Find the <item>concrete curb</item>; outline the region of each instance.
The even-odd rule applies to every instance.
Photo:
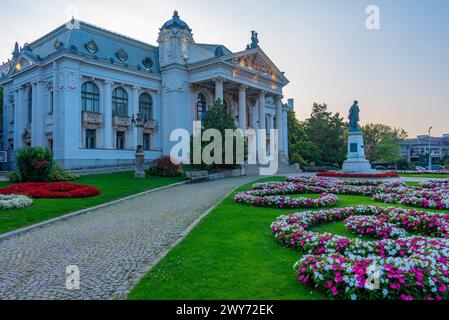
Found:
[[[231,195],[244,185],[242,185],[235,188],[227,194],[220,200],[206,211],[181,233],[178,239],[156,256],[156,258],[150,261],[146,267],[140,271],[138,273],[131,281],[130,286],[130,291],[128,291],[125,297],[118,297],[115,299],[125,300],[131,291],[146,275],[150,271],[160,262],[177,246],[186,238],[197,225],[213,211],[220,205]],[[253,182],[260,179],[260,177],[254,179]]]
[[[26,233],[35,229],[43,228],[61,221],[67,220],[74,217],[111,206],[117,204],[148,194],[182,185],[186,184],[188,181],[181,181],[183,182],[176,183],[169,185],[149,190],[133,195],[106,203],[93,207],[85,209],[70,213],[48,220],[26,227],[19,229],[0,235],[0,242],[17,236]]]

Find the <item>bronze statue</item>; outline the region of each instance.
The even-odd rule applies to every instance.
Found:
[[[358,105],[358,101],[354,101],[354,103],[351,107],[349,113],[349,132],[356,132],[360,131],[359,125],[358,124],[360,120],[359,116],[360,110]]]

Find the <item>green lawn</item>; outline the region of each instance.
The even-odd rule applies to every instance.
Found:
[[[120,172],[118,173],[90,175],[83,176],[73,183],[85,184],[97,187],[101,190],[101,195],[95,197],[82,199],[35,199],[32,206],[22,209],[9,210],[0,212],[0,234],[47,220],[72,212],[91,207],[122,198],[148,190],[175,183],[183,181],[185,177],[171,178],[151,177],[141,180],[134,179],[134,172]],[[8,182],[0,182],[0,187],[4,187],[11,184]]]
[[[419,178],[436,178],[445,179],[449,179],[449,174],[400,174],[400,177],[404,177]]]
[[[243,300],[248,299],[276,300],[287,299],[328,299],[328,296],[298,283],[293,270],[293,265],[302,256],[293,249],[286,248],[278,244],[271,234],[270,225],[279,215],[297,212],[301,210],[289,210],[254,208],[234,203],[232,195],[226,199],[193,230],[180,245],[176,247],[157,265],[145,277],[132,291],[127,299],[150,300],[172,299],[174,300],[207,299]],[[367,197],[357,196],[339,196],[341,207],[365,204],[384,206],[388,205],[376,202]],[[314,227],[316,231],[333,233],[353,237],[341,222]],[[246,190],[252,188],[250,183],[240,190]],[[270,178],[262,181],[272,181],[277,179]],[[306,195],[312,198],[316,195]]]

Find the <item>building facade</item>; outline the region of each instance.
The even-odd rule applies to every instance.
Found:
[[[441,160],[449,157],[449,134],[445,134],[441,137],[430,137],[427,135],[418,136],[417,138],[411,139],[401,142],[401,152],[402,156],[410,161],[416,161],[420,160],[423,156],[428,157],[429,153],[429,141],[430,143],[430,147],[431,157],[434,159],[439,159]]]
[[[289,83],[284,75],[260,48],[257,33],[253,32],[251,42],[244,51],[233,53],[223,45],[195,43],[190,27],[175,12],[172,18],[164,24],[160,30],[157,46],[144,43],[74,19],[39,39],[20,48],[16,43],[11,60],[1,66],[0,84],[4,89],[3,131],[2,142],[9,155],[9,164],[12,165],[14,153],[23,146],[47,146],[53,150],[56,161],[66,169],[74,169],[130,165],[134,163],[135,150],[138,143],[138,133],[131,120],[139,114],[148,120],[143,130],[143,145],[145,149],[145,158],[150,161],[164,155],[169,155],[174,142],[170,142],[170,135],[173,130],[182,128],[192,132],[192,121],[200,120],[217,99],[221,100],[228,113],[235,118],[237,127],[244,130],[248,128],[261,129],[279,128],[281,159],[287,159],[288,150],[287,123],[287,111],[294,106],[291,100],[289,104],[283,104],[283,88]]]

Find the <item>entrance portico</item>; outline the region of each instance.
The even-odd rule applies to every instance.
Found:
[[[207,108],[219,99],[228,110],[229,114],[236,120],[237,127],[244,131],[248,129],[267,129],[269,135],[269,130],[279,128],[279,149],[282,156],[285,149],[284,133],[286,114],[286,109],[282,102],[282,88],[289,83],[282,73],[278,70],[266,56],[259,47],[252,49],[204,63],[200,63],[190,66],[189,70],[191,82],[193,109],[197,108],[198,95],[207,96]],[[197,117],[193,120],[201,120],[196,111]]]

